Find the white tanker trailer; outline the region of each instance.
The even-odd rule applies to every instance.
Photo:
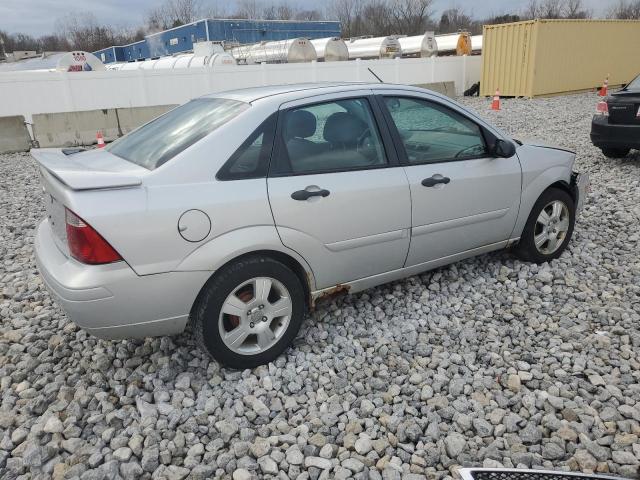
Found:
[[[400,44],[403,57],[430,57],[438,55],[438,47],[435,38],[434,32],[426,32],[424,35],[408,36],[397,38]]]
[[[471,38],[472,53],[481,53],[482,51],[482,39],[483,39],[482,35],[474,35]]]
[[[400,57],[403,53],[397,36],[387,36],[385,37],[379,37],[357,38],[351,39],[346,42],[349,54],[349,59],[379,59]]]
[[[253,64],[258,63],[294,63],[309,62],[317,59],[316,50],[309,40],[305,38],[296,38],[282,41],[265,42],[232,48],[230,52],[239,63]]]
[[[206,67],[210,68],[220,66],[236,65],[236,61],[233,56],[227,53],[215,53],[210,56],[197,56],[193,53],[185,54],[142,61],[122,63],[117,63],[107,64],[106,68],[110,70],[151,70],[166,69],[183,68]]]
[[[349,59],[349,52],[345,41],[336,37],[328,37],[330,38],[312,39],[310,41],[316,51],[318,61],[344,61]]]
[[[468,55],[472,53],[471,37],[468,32],[460,32],[456,33],[440,35],[436,35],[435,38],[437,45],[438,55]]]

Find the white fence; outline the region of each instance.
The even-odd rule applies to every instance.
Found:
[[[179,104],[205,94],[239,88],[273,84],[332,81],[378,81],[368,70],[369,68],[386,83],[418,84],[453,81],[458,95],[480,79],[481,57],[477,56],[443,57],[338,62],[223,66],[212,68],[197,68],[162,70],[106,71],[97,72],[67,73],[44,71],[28,71],[0,73],[0,117],[22,114],[29,123],[34,113],[70,112],[99,109]]]

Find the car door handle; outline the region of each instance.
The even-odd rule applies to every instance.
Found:
[[[421,184],[426,187],[432,187],[438,184],[447,184],[451,181],[449,177],[443,177],[440,175],[435,175],[433,176],[422,180]]]
[[[304,190],[300,190],[296,191],[291,194],[291,198],[295,200],[302,201],[308,200],[310,198],[316,196],[327,197],[331,192],[325,189],[321,189],[314,191]]]

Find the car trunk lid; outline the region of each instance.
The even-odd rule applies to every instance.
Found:
[[[623,91],[612,94],[607,100],[609,119],[609,124],[640,125],[640,92],[636,91]]]
[[[102,150],[95,150],[79,152],[75,149],[71,150],[50,148],[46,149],[32,149],[31,154],[42,167],[67,187],[73,190],[87,190],[109,188],[118,188],[133,187],[141,185],[143,175],[147,170]]]
[[[66,228],[66,208],[72,208],[72,196],[79,202],[82,193],[94,190],[132,188],[139,187],[142,183],[143,175],[147,170],[117,157],[103,150],[80,151],[76,149],[32,149],[31,154],[39,164],[40,168],[46,215],[50,224],[55,242],[58,247],[65,255],[69,256]]]

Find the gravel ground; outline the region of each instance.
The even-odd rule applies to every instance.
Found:
[[[134,341],[111,342],[94,339],[74,326],[48,296],[34,266],[32,244],[35,227],[43,213],[35,164],[27,154],[0,156],[0,319],[0,478],[16,478],[234,478],[445,478],[458,466],[557,467],[574,470],[606,472],[637,478],[640,459],[640,233],[640,155],[610,161],[589,143],[588,132],[596,96],[587,94],[536,100],[505,100],[501,112],[491,112],[487,98],[461,100],[511,133],[563,144],[578,150],[577,169],[591,173],[593,189],[568,251],[558,260],[543,266],[523,264],[504,253],[487,255],[338,300],[321,308],[306,322],[292,350],[268,366],[242,372],[226,370],[197,350],[189,335]]]

